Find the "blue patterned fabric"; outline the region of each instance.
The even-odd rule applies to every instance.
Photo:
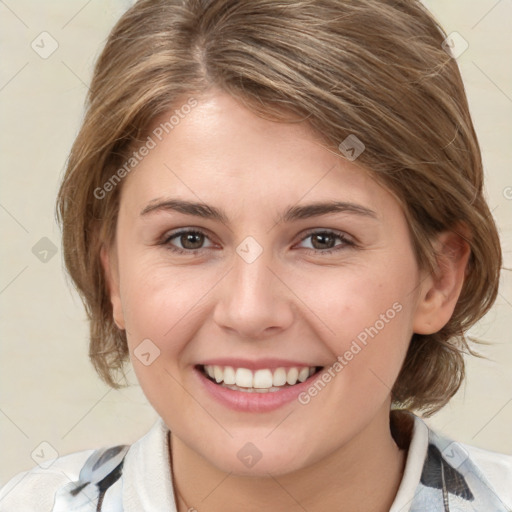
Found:
[[[503,503],[479,468],[474,463],[466,450],[458,443],[441,436],[429,428],[429,442],[420,481],[409,512],[510,512],[509,508]]]
[[[43,510],[56,512],[176,512],[169,456],[169,431],[161,417],[148,433],[131,445],[121,445],[93,451],[77,452],[58,459],[48,468],[37,467],[16,476],[0,490],[0,512],[39,512]],[[408,422],[391,423],[392,427],[398,425],[393,434],[400,447],[408,450],[405,470],[399,490],[390,511],[395,512],[512,512],[512,457],[453,442],[430,429],[419,417],[400,411],[401,418]],[[503,500],[508,500],[508,507]]]
[[[57,491],[52,512],[91,512],[95,511],[114,512],[123,512],[120,477],[123,469],[124,458],[130,445],[120,445],[110,448],[97,450],[89,457],[80,471],[79,480],[75,482],[71,482]]]
[[[465,449],[458,443],[450,441],[429,429],[429,441],[420,481],[408,512],[509,512],[479,469],[471,460]],[[115,447],[94,452],[89,458],[81,470],[79,480],[68,484],[57,492],[53,512],[100,512],[123,512],[120,490],[120,478],[122,474],[124,458],[129,447],[125,445]]]

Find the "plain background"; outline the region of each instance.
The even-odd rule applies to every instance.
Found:
[[[0,223],[2,230],[0,288],[1,324],[0,427],[2,463],[0,486],[16,473],[34,466],[40,450],[61,455],[84,449],[133,442],[150,428],[157,416],[136,384],[118,391],[109,389],[98,379],[87,358],[87,323],[81,302],[65,278],[60,250],[60,233],[53,216],[55,198],[65,162],[83,114],[83,104],[94,62],[111,28],[131,2],[127,0],[67,0],[58,1],[0,0],[2,59],[0,63],[1,157]],[[457,59],[465,84],[485,163],[488,201],[500,228],[506,268],[511,266],[512,217],[512,73],[511,0],[428,0],[424,1],[448,33],[456,31],[470,44],[467,50]],[[500,294],[492,311],[470,333],[493,344],[479,349],[490,359],[468,360],[468,381],[448,406],[427,422],[452,438],[490,450],[512,453],[512,319],[512,280],[509,271],[503,271]],[[39,44],[39,53],[50,52],[53,39],[59,47],[44,59],[30,46]]]

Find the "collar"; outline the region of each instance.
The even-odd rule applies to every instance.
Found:
[[[478,512],[482,511],[507,512],[511,510],[501,501],[493,487],[462,444],[441,435],[430,429],[422,419],[406,411],[400,411],[399,414],[406,414],[414,419],[413,431],[404,473],[400,486],[390,512],[423,512],[427,510],[443,512]]]
[[[53,512],[88,512],[92,510],[108,512],[139,512],[146,509],[155,512],[176,512],[169,453],[169,429],[160,417],[147,434],[130,446],[124,445],[95,451],[87,460],[80,472],[78,480],[63,487],[57,493]],[[439,512],[509,512],[477,465],[473,462],[464,446],[432,431],[422,419],[408,412],[400,411],[399,415],[408,415],[408,419],[401,424],[412,423],[412,429],[404,474],[390,512],[423,512],[427,510]]]
[[[124,468],[124,479],[122,499],[123,507],[123,512],[139,512],[143,510],[149,510],[156,512],[176,512],[175,502],[169,456],[169,439],[168,435],[169,429],[160,416],[148,433],[131,446],[125,457]]]

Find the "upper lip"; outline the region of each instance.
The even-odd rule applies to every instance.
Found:
[[[313,367],[324,366],[308,362],[307,363],[289,360],[273,358],[267,358],[255,360],[251,360],[240,358],[215,358],[213,359],[209,359],[198,363],[198,366],[221,366],[223,367],[230,366],[234,368],[245,368],[250,370],[269,369],[273,370],[282,367],[286,368],[295,367]]]

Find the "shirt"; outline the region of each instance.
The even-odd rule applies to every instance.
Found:
[[[144,436],[131,445],[122,445],[96,450],[87,450],[63,456],[15,476],[0,490],[0,512],[30,512],[34,511],[69,512],[176,512],[169,452],[169,430],[161,417]],[[492,452],[450,440],[430,429],[422,419],[407,412],[413,420],[404,473],[390,512],[512,512],[512,456]]]

